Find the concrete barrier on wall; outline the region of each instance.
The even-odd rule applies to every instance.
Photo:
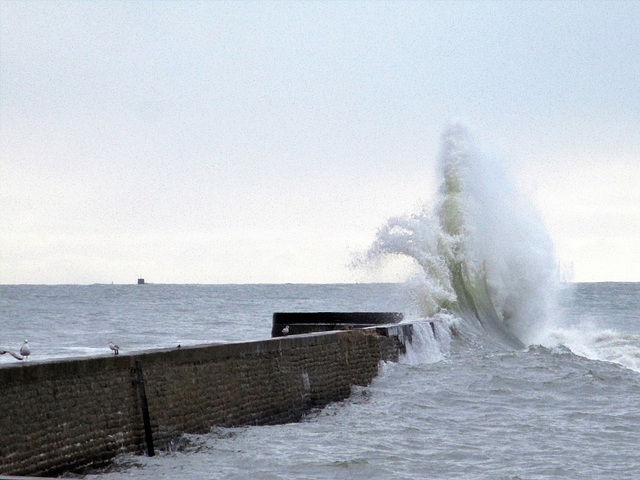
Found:
[[[411,339],[412,327],[409,323],[363,329],[286,337],[254,342],[196,346],[140,352],[136,354],[26,363],[0,366],[0,475],[53,475],[104,465],[120,453],[134,452],[151,454],[181,434],[206,432],[213,426],[259,425],[298,421],[309,409],[347,398],[353,385],[368,385],[377,374],[380,360],[396,361]]]
[[[273,314],[272,337],[276,337],[299,334],[370,327],[376,325],[395,324],[403,321],[403,314],[398,312],[277,312]]]

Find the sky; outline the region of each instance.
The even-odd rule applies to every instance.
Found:
[[[554,243],[556,259],[565,276],[575,281],[640,281],[640,1],[425,1],[399,2],[284,1],[210,2],[180,1],[0,1],[0,284],[134,283],[141,277],[152,283],[321,283],[400,280],[403,271],[364,271],[350,267],[354,256],[366,250],[389,217],[418,211],[425,202],[433,202],[439,183],[437,161],[441,133],[453,119],[463,121],[474,133],[481,150],[500,157],[520,190],[538,210]]]

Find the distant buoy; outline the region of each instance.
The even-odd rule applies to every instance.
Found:
[[[145,283],[145,282],[144,278],[139,278],[137,282],[140,285]]]

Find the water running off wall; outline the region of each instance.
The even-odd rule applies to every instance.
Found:
[[[469,131],[461,124],[452,124],[442,135],[439,165],[442,178],[437,204],[425,207],[417,214],[390,218],[378,232],[375,240],[367,255],[368,259],[392,256],[410,257],[420,268],[419,276],[411,281],[418,315],[425,317],[453,311],[469,327],[495,341],[518,348],[536,341],[548,320],[556,285],[553,245],[541,220],[533,208],[511,183],[503,166],[497,161],[480,154]]]

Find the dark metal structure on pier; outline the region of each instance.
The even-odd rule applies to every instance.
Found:
[[[290,335],[360,328],[399,323],[403,320],[403,314],[396,312],[277,312],[273,314],[272,337],[278,337]]]

